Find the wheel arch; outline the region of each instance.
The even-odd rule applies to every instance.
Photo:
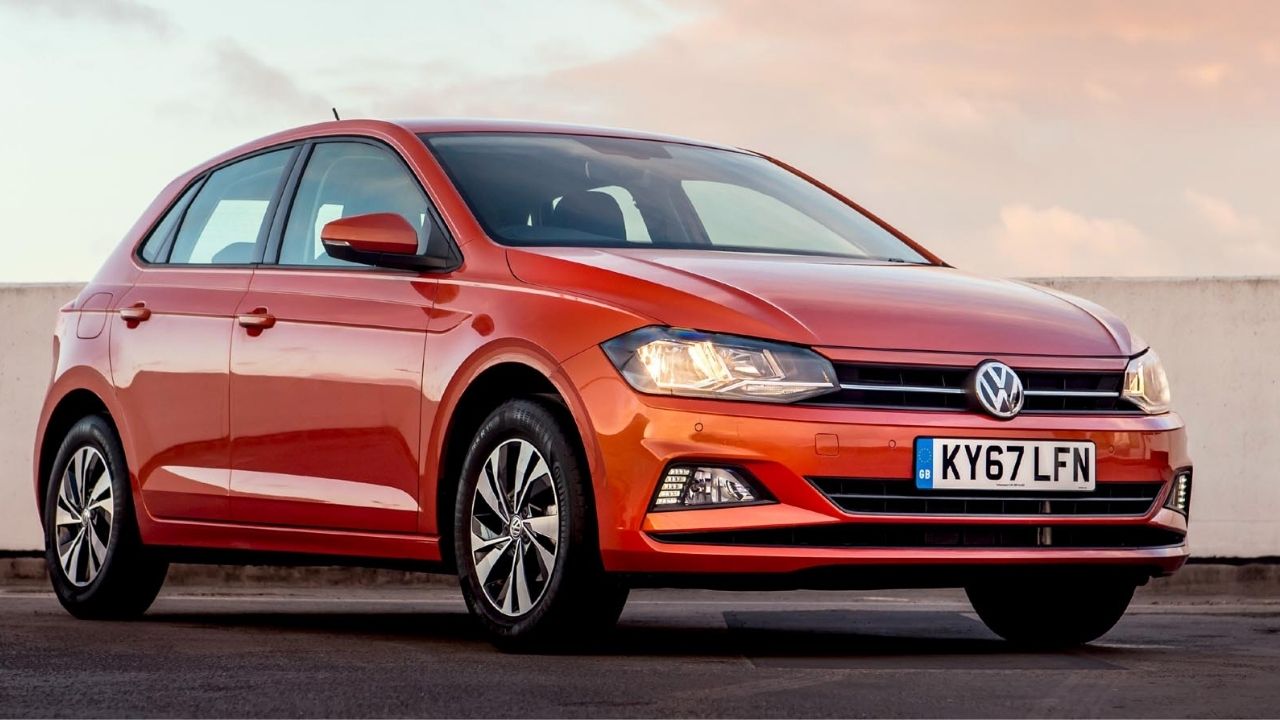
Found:
[[[35,464],[35,483],[37,507],[43,518],[46,491],[53,464],[67,432],[80,420],[91,415],[101,415],[119,435],[120,430],[113,414],[104,399],[96,391],[83,387],[74,387],[65,392],[48,410],[36,449]]]
[[[448,401],[442,401],[437,426],[441,429],[435,444],[435,479],[431,510],[425,520],[434,524],[433,530],[440,540],[442,559],[447,564],[452,562],[451,548],[454,500],[466,454],[476,431],[493,410],[506,401],[519,398],[542,398],[561,419],[582,465],[590,473],[594,484],[598,453],[581,399],[550,356],[537,352],[506,350],[472,364],[472,370],[456,383]],[[589,487],[593,494],[591,501],[594,508],[594,487]]]

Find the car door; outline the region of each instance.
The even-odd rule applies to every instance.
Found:
[[[413,273],[362,266],[328,257],[318,236],[323,224],[342,217],[379,212],[397,212],[419,230],[419,250],[424,252],[430,243],[447,242],[425,193],[403,160],[391,149],[368,140],[316,140],[292,189],[292,201],[271,252],[276,262],[259,268],[237,310],[239,320],[231,345],[232,519],[247,523],[334,529],[410,532],[417,531],[422,380],[427,322],[437,285],[433,279]]]
[[[235,312],[249,286],[254,260],[265,244],[266,232],[296,148],[267,151],[217,168],[194,182],[164,216],[141,247],[138,258],[142,271],[121,302],[119,323],[110,337],[113,378],[133,446],[132,462],[147,512],[157,518],[225,520],[229,511],[230,437],[228,358]]]

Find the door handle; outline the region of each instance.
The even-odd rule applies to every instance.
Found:
[[[129,307],[120,308],[119,313],[123,320],[131,326],[136,326],[136,324],[150,319],[152,312],[143,302],[139,302]]]
[[[247,329],[260,331],[273,327],[276,322],[275,316],[269,313],[265,307],[259,307],[247,314],[241,314],[237,316],[237,321],[239,325]]]

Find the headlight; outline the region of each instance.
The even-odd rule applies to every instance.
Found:
[[[603,343],[603,350],[632,387],[645,393],[777,402],[792,402],[838,390],[834,368],[829,361],[811,350],[799,347],[732,336],[661,327],[647,327]]]
[[[1171,401],[1169,384],[1161,362],[1155,351],[1150,349],[1141,355],[1130,360],[1125,372],[1123,397],[1132,402],[1147,414],[1157,414],[1169,411]]]

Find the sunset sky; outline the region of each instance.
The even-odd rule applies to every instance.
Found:
[[[1280,274],[1280,2],[907,1],[865,2],[514,2],[151,2],[136,0],[0,0],[3,161],[0,201],[4,230],[0,282],[86,280],[158,191],[175,175],[229,147],[288,126],[326,120],[333,105],[346,117],[495,116],[635,127],[735,144],[779,156],[854,197],[957,266],[1006,276]]]

